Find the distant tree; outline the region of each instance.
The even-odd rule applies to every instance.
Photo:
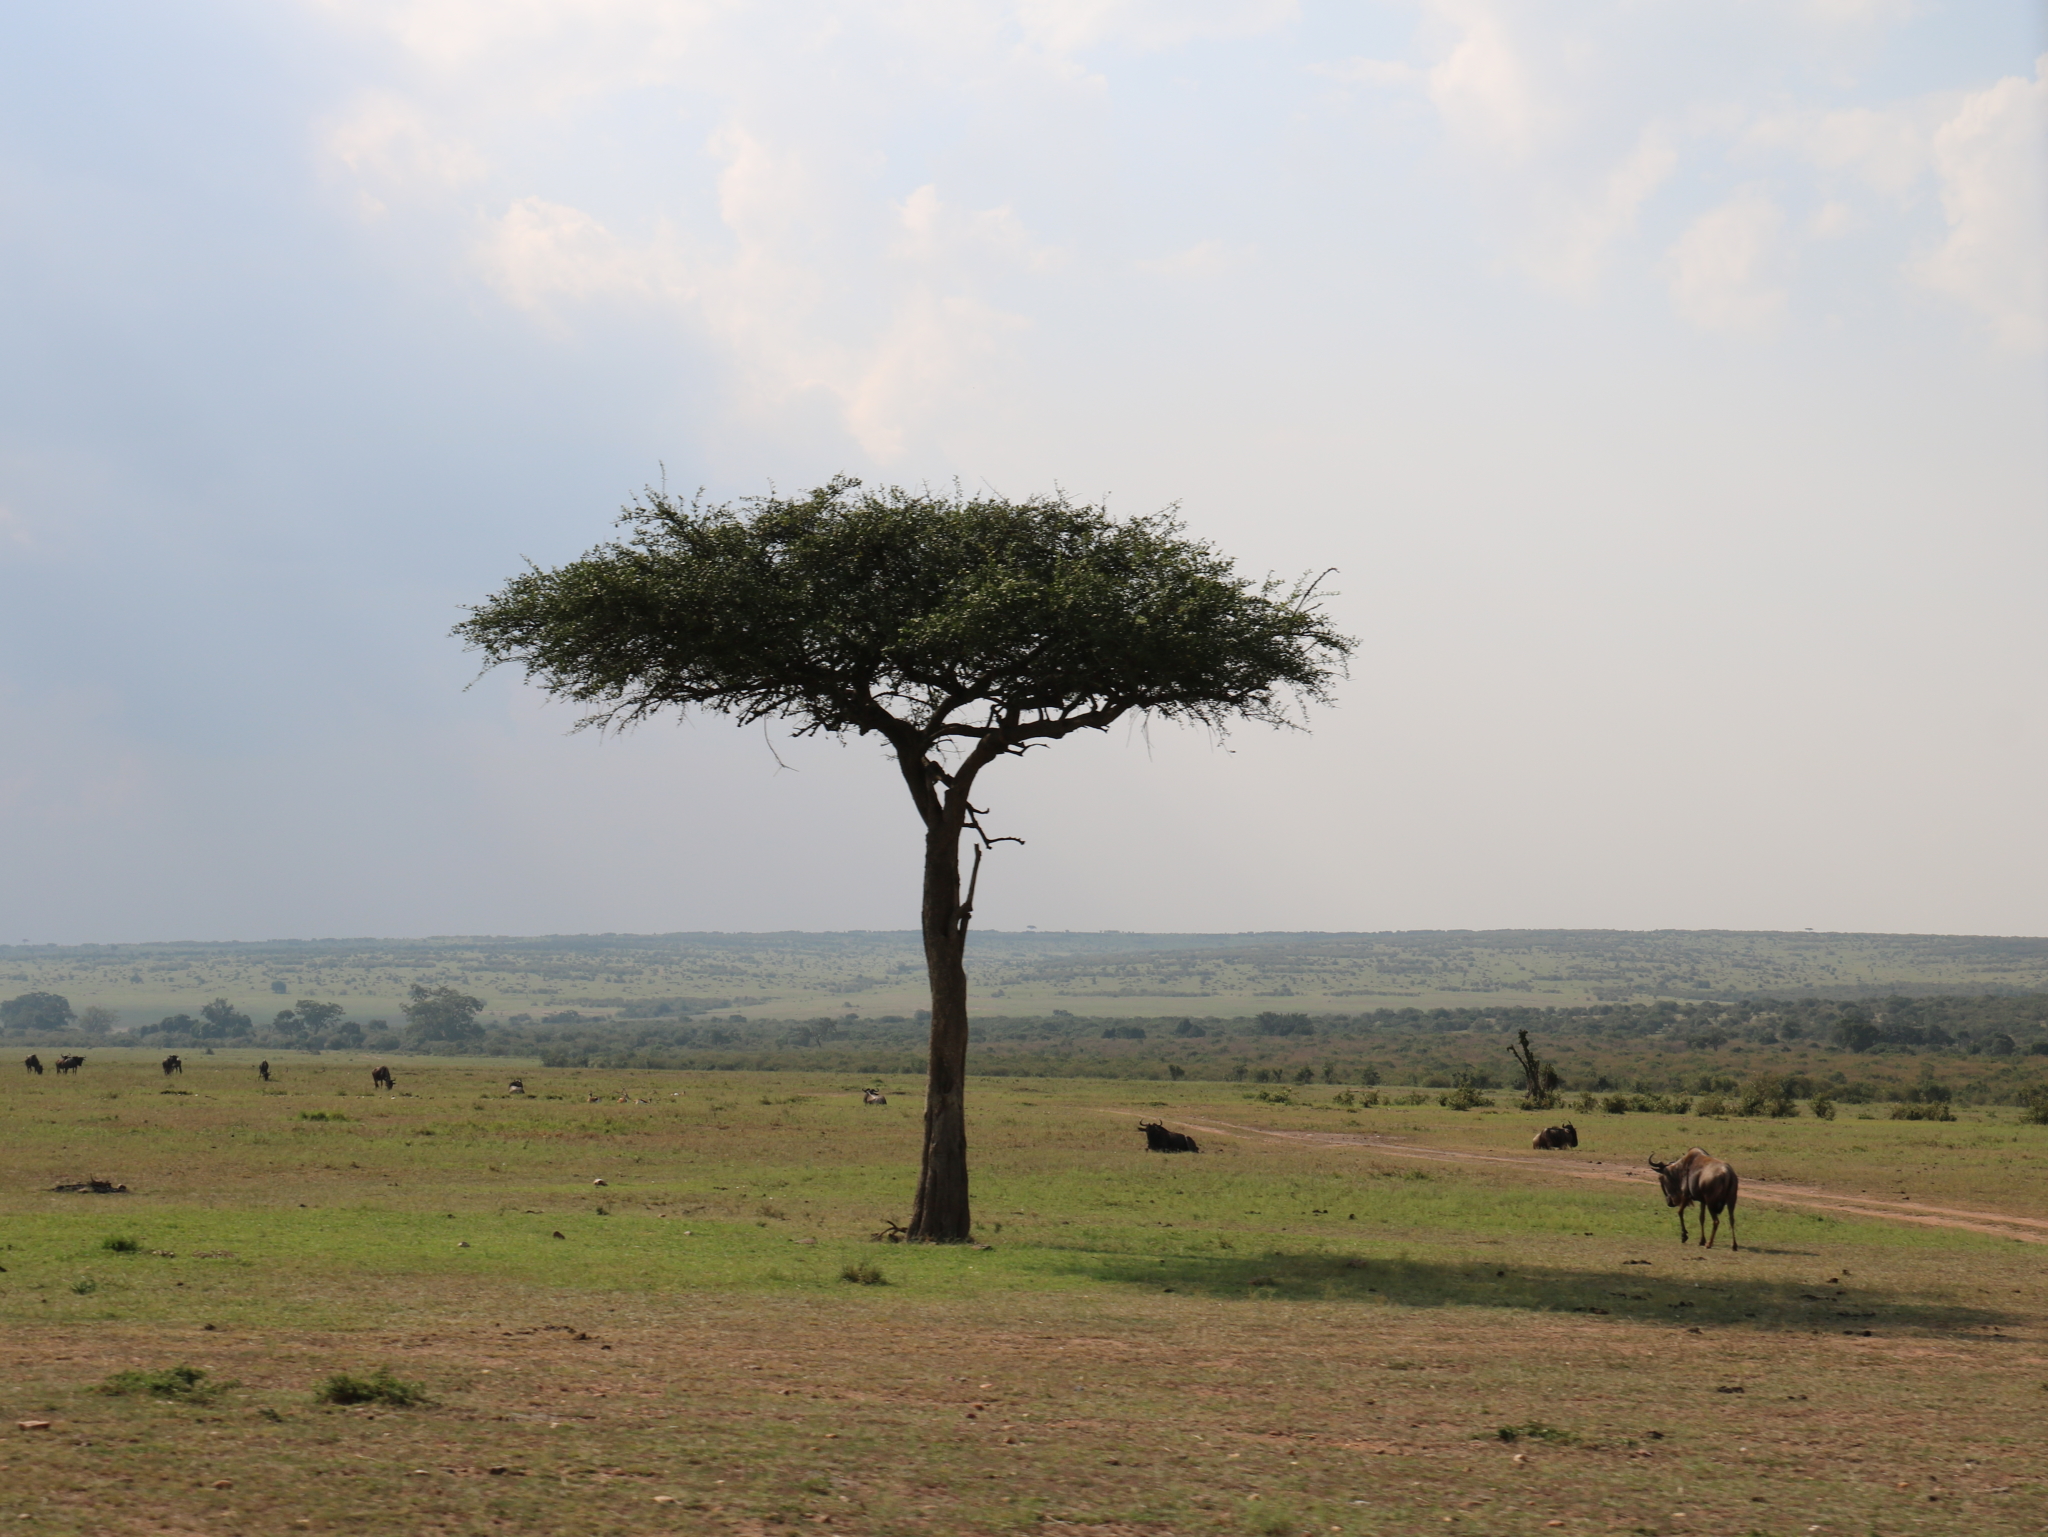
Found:
[[[224,1039],[246,1036],[252,1032],[253,1025],[249,1016],[235,1008],[224,998],[218,997],[201,1008],[200,1013],[208,1028],[204,1032],[209,1038]]]
[[[1183,1019],[1176,1026],[1173,1033],[1177,1038],[1189,1039],[1194,1038],[1205,1038],[1208,1032],[1203,1026],[1196,1024],[1190,1019]]]
[[[484,1007],[483,1000],[462,993],[451,985],[429,987],[416,983],[410,989],[408,1002],[401,1007],[408,1021],[409,1033],[416,1042],[461,1042],[481,1037],[485,1033],[475,1017]]]
[[[1283,1014],[1268,1011],[1255,1016],[1260,1033],[1271,1036],[1314,1035],[1314,1027],[1306,1013]]]
[[[120,1016],[116,1010],[99,1005],[92,1005],[78,1015],[78,1027],[82,1033],[93,1036],[104,1036],[119,1024]]]
[[[275,979],[270,984],[270,990],[275,994],[283,995],[288,992],[287,983],[281,979]]]
[[[146,1027],[138,1033],[145,1036],[158,1036],[171,1043],[182,1043],[200,1038],[204,1033],[204,1028],[199,1021],[186,1014],[181,1013],[161,1019],[156,1025]]]
[[[345,1006],[334,1003],[300,999],[292,1010],[280,1012],[277,1023],[289,1029],[288,1020],[306,1034],[325,1034],[339,1024],[346,1012]]]
[[[41,991],[26,993],[0,1003],[0,1026],[13,1033],[39,1033],[63,1030],[72,1023],[74,1016],[69,1000],[60,995]]]
[[[650,492],[623,515],[629,535],[557,570],[529,569],[476,609],[456,632],[492,664],[515,663],[548,692],[593,707],[583,725],[625,727],[669,709],[725,712],[743,724],[779,718],[799,734],[875,735],[889,748],[924,829],[922,933],[932,1001],[921,1168],[908,1232],[914,1240],[960,1242],[971,1238],[964,1089],[968,1026],[965,950],[982,854],[995,843],[972,800],[980,773],[998,760],[1133,716],[1191,722],[1219,731],[1239,720],[1291,724],[1294,699],[1321,700],[1351,647],[1314,605],[1314,585],[1253,584],[1212,548],[1187,539],[1171,513],[1122,521],[1058,495],[1017,501],[886,489],[865,493],[843,476],[804,495],[709,506]],[[971,841],[975,865],[962,886],[962,840]]]
[[[1865,1052],[1881,1040],[1883,1033],[1879,1027],[1863,1018],[1846,1017],[1837,1021],[1831,1033],[1836,1044],[1856,1052]]]

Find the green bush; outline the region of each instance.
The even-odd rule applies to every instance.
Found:
[[[1811,1107],[1813,1115],[1818,1119],[1831,1122],[1835,1117],[1835,1105],[1829,1097],[1823,1095],[1813,1100]]]
[[[326,1122],[347,1122],[350,1118],[345,1114],[338,1112],[316,1111],[301,1111],[298,1118],[305,1121]]]
[[[2028,1123],[2048,1125],[2048,1090],[2035,1092],[2027,1101],[2021,1115],[2021,1120]]]
[[[1625,1114],[1631,1109],[1629,1097],[1623,1094],[1614,1094],[1601,1101],[1599,1108],[1610,1114]]]
[[[1894,1120],[1917,1121],[1953,1122],[1956,1118],[1951,1107],[1946,1101],[1930,1104],[1894,1104],[1889,1117]]]
[[[429,1400],[423,1386],[397,1379],[387,1367],[380,1367],[368,1377],[358,1377],[345,1372],[335,1373],[314,1390],[314,1401],[341,1405],[380,1404],[395,1407],[412,1407],[426,1404]]]
[[[132,1237],[115,1235],[103,1239],[101,1247],[108,1252],[126,1254],[138,1253],[141,1249],[140,1241]]]
[[[867,1262],[850,1262],[842,1268],[841,1279],[852,1284],[871,1286],[887,1285],[886,1279],[879,1267]]]
[[[186,1365],[180,1365],[157,1371],[130,1370],[112,1374],[93,1391],[110,1396],[144,1395],[192,1403],[210,1402],[233,1383],[211,1383],[204,1381],[208,1374],[207,1370]]]
[[[1500,1426],[1494,1434],[1500,1441],[1511,1443],[1523,1439],[1536,1440],[1557,1444],[1573,1444],[1579,1439],[1573,1432],[1538,1421],[1532,1421],[1519,1425]]]
[[[1729,1113],[1730,1106],[1720,1095],[1710,1093],[1701,1098],[1695,1108],[1695,1113],[1703,1117],[1722,1117]]]

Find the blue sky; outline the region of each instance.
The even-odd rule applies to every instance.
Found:
[[[831,475],[1067,490],[1134,513],[1170,503],[1254,571],[1338,568],[1336,610],[1362,647],[1341,699],[1304,734],[1121,732],[1022,764],[988,789],[1013,845],[983,888],[989,925],[1129,929],[1704,926],[2048,933],[2048,714],[2048,413],[2043,38],[2037,6],[1868,0],[1292,3],[1279,0],[1059,0],[937,4],[349,0],[349,4],[16,5],[0,21],[0,741],[0,940],[908,926],[915,922],[915,823],[872,746],[777,743],[709,719],[599,741],[506,676],[478,681],[447,627],[522,561],[571,558],[650,480],[736,496]]]

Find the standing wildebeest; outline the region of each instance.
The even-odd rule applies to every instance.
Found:
[[[55,1070],[58,1074],[75,1073],[83,1065],[84,1059],[82,1055],[66,1054],[59,1057],[55,1064]]]
[[[1576,1148],[1578,1144],[1576,1130],[1572,1123],[1568,1122],[1562,1125],[1547,1127],[1537,1133],[1532,1141],[1532,1148],[1540,1150],[1547,1149]]]
[[[258,1063],[258,1070],[260,1081],[266,1083],[271,1081],[270,1065],[266,1059]]]
[[[1146,1136],[1149,1151],[1172,1153],[1185,1152],[1199,1153],[1200,1149],[1194,1139],[1186,1134],[1172,1131],[1157,1122],[1140,1123],[1139,1129]]]
[[[374,1087],[385,1089],[395,1089],[394,1077],[388,1067],[380,1065],[373,1070],[372,1077]]]
[[[24,1067],[26,1071],[39,1076],[43,1074],[44,1068],[38,1055],[32,1054],[24,1060]]]
[[[174,1073],[182,1073],[183,1065],[181,1057],[174,1053],[166,1057],[160,1064],[163,1075],[167,1077]]]
[[[1688,1241],[1685,1217],[1686,1208],[1696,1201],[1702,1208],[1700,1245],[1713,1247],[1706,1220],[1711,1215],[1716,1236],[1722,1210],[1726,1210],[1731,1231],[1731,1249],[1740,1250],[1736,1239],[1735,1212],[1739,1191],[1739,1178],[1731,1166],[1696,1147],[1674,1162],[1661,1163],[1651,1157],[1648,1164],[1658,1175],[1667,1206],[1678,1209],[1682,1244]]]
[[[862,1103],[870,1105],[885,1105],[887,1101],[886,1097],[873,1088],[864,1090]]]

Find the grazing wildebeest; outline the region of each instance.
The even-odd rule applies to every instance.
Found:
[[[871,1105],[885,1105],[887,1101],[886,1097],[874,1089],[866,1089],[863,1094],[863,1103]]]
[[[1546,1149],[1575,1148],[1579,1145],[1575,1128],[1572,1123],[1568,1122],[1558,1126],[1547,1127],[1537,1133],[1532,1141],[1532,1148],[1540,1150]]]
[[[266,1059],[258,1063],[259,1080],[267,1084],[271,1079],[270,1065]]]
[[[1740,1250],[1736,1239],[1735,1212],[1739,1191],[1739,1178],[1731,1166],[1695,1147],[1678,1160],[1663,1164],[1651,1157],[1648,1164],[1658,1175],[1667,1206],[1678,1209],[1682,1244],[1688,1241],[1685,1217],[1686,1207],[1696,1202],[1702,1207],[1700,1245],[1712,1248],[1714,1239],[1709,1236],[1707,1217],[1713,1218],[1713,1233],[1717,1235],[1721,1212],[1726,1209],[1731,1232],[1731,1249]]]
[[[380,1065],[374,1069],[372,1074],[373,1086],[377,1088],[390,1089],[395,1089],[395,1079],[387,1066]]]
[[[82,1055],[66,1054],[59,1057],[55,1064],[55,1070],[58,1074],[75,1073],[83,1065],[84,1059]]]
[[[182,1073],[183,1065],[181,1057],[176,1054],[170,1054],[160,1064],[163,1075],[167,1077],[174,1073]]]
[[[1146,1137],[1149,1151],[1172,1153],[1187,1152],[1199,1153],[1200,1149],[1194,1139],[1186,1134],[1172,1131],[1157,1122],[1141,1123],[1139,1128]]]
[[[38,1055],[32,1054],[24,1060],[24,1067],[26,1071],[39,1076],[43,1074],[44,1068]]]

